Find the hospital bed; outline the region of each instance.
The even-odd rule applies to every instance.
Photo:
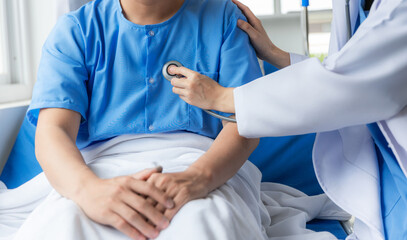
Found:
[[[284,137],[280,138],[262,138],[259,146],[249,159],[259,167],[263,174],[263,181],[270,181],[282,183],[298,189],[309,195],[313,195],[322,193],[315,176],[312,165],[311,156],[312,147],[315,136],[313,133],[308,135]],[[0,109],[0,166],[5,166],[0,176],[0,180],[4,182],[8,188],[16,188],[42,171],[35,158],[33,141],[35,133],[35,129],[28,121],[25,117],[27,105]],[[339,239],[345,239],[347,235],[342,225],[339,221],[322,220],[313,220],[307,224],[307,228],[317,231],[328,231],[334,234]]]

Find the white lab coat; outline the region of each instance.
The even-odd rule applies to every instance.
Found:
[[[347,239],[364,239],[368,240],[383,239],[383,225],[381,215],[380,190],[377,160],[373,143],[366,123],[377,122],[395,155],[405,175],[407,176],[407,22],[407,0],[375,0],[368,18],[364,21],[350,41],[346,43],[346,24],[344,0],[333,0],[333,13],[332,32],[329,55],[322,64],[316,59],[307,59],[299,55],[291,54],[292,65],[282,70],[235,89],[235,106],[239,133],[246,137],[258,137],[291,135],[318,132],[314,147],[313,158],[315,171],[321,187],[335,203],[356,217],[355,233]],[[351,18],[353,27],[357,18],[359,0],[351,0]]]

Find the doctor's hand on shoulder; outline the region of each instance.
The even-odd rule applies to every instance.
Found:
[[[170,74],[177,75],[182,77],[172,79],[171,83],[173,86],[173,93],[178,94],[181,99],[190,104],[203,109],[215,110],[228,113],[235,113],[234,98],[233,92],[234,88],[227,88],[220,86],[217,82],[206,76],[200,74],[192,70],[182,67],[171,66],[168,70]],[[247,18],[247,22],[239,19],[237,25],[240,28],[247,33],[254,48],[259,58],[279,68],[283,68],[290,65],[290,56],[288,52],[286,52],[275,46],[268,36],[261,22],[247,6],[236,0],[232,0],[240,9]]]
[[[240,28],[247,33],[253,46],[256,51],[257,57],[281,69],[289,65],[290,65],[290,55],[286,52],[275,46],[268,36],[261,22],[247,6],[236,0],[231,1],[236,4],[243,13],[247,19],[247,22],[239,19],[237,24],[239,28]]]

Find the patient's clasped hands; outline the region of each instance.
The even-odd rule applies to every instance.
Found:
[[[125,176],[108,179],[101,179],[97,178],[91,181],[86,181],[81,191],[77,196],[76,201],[89,218],[99,223],[112,226],[133,239],[139,239],[156,238],[162,230],[168,227],[170,221],[180,209],[183,205],[192,200],[206,196],[208,192],[207,184],[209,177],[203,175],[198,169],[190,168],[183,172],[177,173],[161,173],[162,168],[158,167],[153,169],[147,169],[131,176]]]
[[[165,192],[167,196],[174,200],[175,206],[172,208],[164,208],[159,201],[156,205],[156,208],[163,213],[166,218],[171,220],[175,215],[184,205],[190,201],[197,199],[206,197],[212,189],[209,188],[211,179],[210,173],[205,173],[199,169],[191,165],[188,169],[182,172],[174,173],[153,173],[147,181],[151,183],[160,190]]]

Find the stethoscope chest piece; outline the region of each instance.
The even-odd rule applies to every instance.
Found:
[[[162,73],[165,79],[168,79],[166,80],[171,81],[172,78],[177,77],[174,73],[174,75],[169,73],[168,68],[171,66],[181,67],[183,66],[180,62],[176,61],[170,61],[164,64],[162,69]]]
[[[181,67],[183,66],[180,62],[176,61],[169,61],[163,65],[162,71],[163,77],[169,81],[170,81],[175,77],[181,77],[174,74],[170,74],[168,70],[170,69],[167,69],[171,66]],[[216,118],[217,118],[231,122],[235,122],[237,121],[233,118],[223,116],[216,113],[212,111],[203,109],[203,111]]]

